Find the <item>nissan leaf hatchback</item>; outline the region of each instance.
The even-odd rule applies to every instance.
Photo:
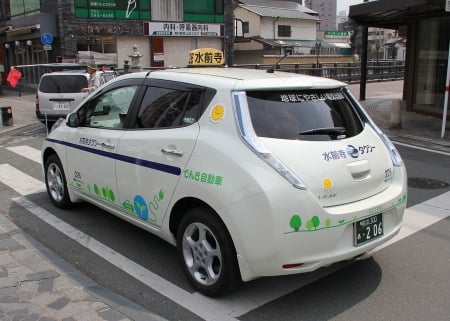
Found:
[[[261,277],[309,272],[336,262],[356,257],[386,242],[399,232],[407,200],[406,173],[402,159],[393,145],[368,116],[344,83],[329,79],[279,72],[220,67],[172,69],[129,74],[112,80],[92,94],[64,120],[57,123],[43,145],[42,156],[48,194],[54,205],[60,208],[68,208],[76,202],[87,201],[176,245],[180,263],[186,276],[197,291],[210,296],[225,295],[242,282]]]

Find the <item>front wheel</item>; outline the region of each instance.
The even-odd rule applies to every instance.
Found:
[[[237,287],[241,281],[237,263],[236,254],[233,243],[224,224],[220,221],[212,210],[204,207],[191,209],[183,218],[180,223],[177,233],[177,253],[185,274],[195,289],[208,296],[215,297],[229,293]]]
[[[46,188],[49,196],[52,202],[56,207],[65,209],[70,208],[73,204],[70,199],[67,188],[67,184],[63,168],[59,159],[57,155],[53,154],[46,160],[45,165],[45,178]]]

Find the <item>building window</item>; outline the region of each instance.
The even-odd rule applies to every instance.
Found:
[[[242,32],[245,33],[249,33],[249,23],[248,21],[244,21],[243,23],[242,21]]]
[[[291,37],[291,26],[289,25],[278,25],[278,36],[281,37]]]
[[[33,12],[35,12],[40,10],[40,1],[38,0],[31,0],[13,1],[9,0],[4,3],[7,13],[9,10],[11,17],[23,15]],[[3,0],[2,3],[4,2]]]
[[[194,1],[190,0],[183,0],[184,21],[187,21],[221,23],[224,21],[223,14],[224,7],[223,0],[198,0]]]

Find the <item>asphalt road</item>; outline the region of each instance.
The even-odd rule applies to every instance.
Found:
[[[450,296],[450,249],[448,245],[450,240],[450,188],[446,184],[450,183],[450,154],[440,153],[402,146],[397,146],[404,159],[412,184],[408,191],[408,207],[405,217],[405,224],[399,237],[390,245],[376,250],[363,259],[339,264],[308,274],[285,277],[265,278],[246,283],[233,295],[219,299],[209,299],[195,293],[185,279],[177,261],[175,249],[163,241],[107,213],[87,204],[81,204],[73,210],[61,211],[52,206],[45,192],[35,192],[19,193],[3,182],[0,183],[0,209],[23,230],[45,245],[93,280],[168,320],[395,320],[450,320],[448,300]],[[43,131],[36,130],[30,133],[0,137],[0,164],[7,164],[25,175],[43,183],[42,171],[39,163],[29,155],[37,155],[45,135]],[[23,202],[31,202],[33,210],[24,210]],[[23,187],[28,183],[24,180],[18,183]],[[59,228],[62,223],[67,224],[66,228]]]

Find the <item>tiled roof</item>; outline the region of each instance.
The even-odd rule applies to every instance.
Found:
[[[318,16],[313,16],[304,12],[297,10],[278,8],[262,6],[250,5],[240,4],[239,7],[243,8],[260,16],[265,17],[281,18],[309,20],[318,21],[322,20],[317,17]]]
[[[318,13],[306,7],[301,5],[297,2],[293,1],[275,0],[238,0],[239,3],[246,5],[253,5],[265,7],[279,8],[283,9],[294,10],[299,10],[303,12],[308,13],[315,15],[318,15]]]

